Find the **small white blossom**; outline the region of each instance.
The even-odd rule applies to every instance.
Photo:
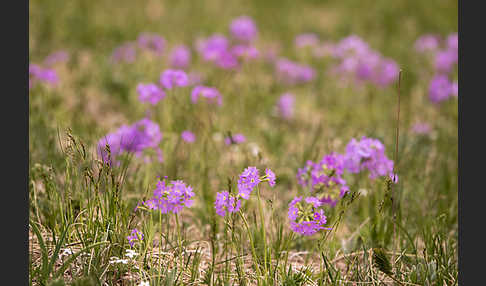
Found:
[[[126,251],[125,256],[130,258],[133,259],[136,255],[137,257],[138,253],[131,249],[126,249]]]
[[[149,282],[147,281],[142,281],[136,286],[150,286]]]

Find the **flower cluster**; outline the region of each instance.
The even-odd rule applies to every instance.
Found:
[[[277,106],[278,112],[281,117],[285,119],[289,119],[293,117],[294,110],[294,106],[295,98],[293,94],[289,93],[283,93],[285,94],[281,95],[278,101]]]
[[[318,198],[312,197],[308,197],[302,201],[302,197],[295,197],[289,204],[288,217],[290,221],[290,226],[293,231],[300,234],[309,236],[314,234],[321,230],[330,230],[331,228],[324,227],[327,221],[326,217],[323,210],[318,208],[323,205]]]
[[[127,236],[128,241],[130,246],[133,247],[135,243],[135,242],[139,241],[138,242],[142,241],[144,237],[143,233],[138,230],[136,228],[132,230],[129,236]]]
[[[35,86],[38,82],[41,82],[46,83],[52,86],[57,84],[59,80],[59,79],[55,70],[53,69],[43,68],[36,64],[30,64],[29,67],[29,89],[30,89]]]
[[[222,191],[222,192],[217,193],[216,198],[214,205],[217,214],[223,217],[227,214],[225,213],[231,213],[236,212],[240,209],[241,205],[241,200],[236,197],[231,195],[226,191]]]
[[[434,69],[435,73],[430,82],[428,88],[429,99],[434,103],[439,103],[453,96],[458,96],[458,83],[450,79],[458,62],[458,33],[452,33],[445,39],[437,35],[427,34],[418,38],[415,44],[416,51],[420,53],[427,53],[427,55],[433,58]]]
[[[166,44],[166,43],[165,39],[161,36],[156,34],[148,33],[141,33],[137,39],[138,46],[143,50],[153,53],[159,56],[163,54]]]
[[[187,74],[183,71],[182,70],[178,70],[166,69],[160,76],[160,83],[163,87],[167,89],[171,89],[174,87],[183,87],[188,85],[188,78]]]
[[[275,63],[276,75],[279,81],[283,82],[283,83],[291,85],[309,82],[315,78],[316,74],[315,70],[309,66],[297,63],[285,58],[279,58]]]
[[[187,186],[183,181],[179,180],[174,180],[167,184],[165,181],[158,180],[156,188],[153,193],[153,197],[143,203],[147,208],[152,209],[160,210],[161,213],[166,213],[170,212],[177,213],[181,211],[185,207],[191,207],[193,203],[192,197],[195,196],[191,186]]]
[[[363,136],[359,142],[353,137],[346,147],[346,152],[344,155],[344,168],[351,173],[358,173],[364,170],[369,170],[369,176],[372,180],[380,176],[388,176],[393,170],[394,162],[386,157],[384,145],[377,139],[369,138]]]
[[[391,84],[397,80],[399,71],[398,66],[394,60],[384,57],[374,50],[370,48],[368,44],[359,37],[354,34],[343,39],[335,45],[333,55],[341,62],[334,68],[334,72],[350,78],[358,82],[369,82],[380,87],[385,87]]]
[[[206,98],[208,102],[212,103],[216,103],[217,105],[221,105],[222,103],[222,96],[219,91],[215,88],[201,85],[197,85],[192,89],[191,96],[191,102],[195,104],[198,100],[200,96],[201,97]]]
[[[324,156],[319,162],[306,161],[306,167],[298,169],[297,180],[301,186],[309,188],[311,192],[320,193],[322,194],[320,201],[334,207],[337,202],[349,189],[346,182],[342,176],[344,168],[344,156],[336,153],[332,153]]]
[[[261,182],[268,182],[270,187],[274,187],[276,184],[276,176],[272,170],[268,168],[265,169],[265,175],[261,176],[259,174],[259,170],[255,167],[250,166],[245,169],[240,175],[237,183],[238,193],[236,196],[232,195],[227,191],[222,191],[216,194],[216,199],[214,205],[217,214],[224,217],[228,213],[233,213],[238,211],[241,206],[241,202],[240,198],[247,200],[249,199],[252,192]]]
[[[182,132],[181,135],[182,140],[186,141],[184,142],[192,143],[194,142],[196,138],[194,134],[190,131],[186,130]]]
[[[155,84],[151,83],[147,84],[139,83],[137,86],[137,91],[139,95],[138,99],[142,102],[147,102],[153,105],[155,105],[162,99],[166,96],[165,92]]]
[[[246,60],[259,58],[260,52],[253,46],[252,42],[256,39],[258,31],[252,19],[247,16],[242,16],[232,21],[230,28],[231,40],[220,34],[214,34],[206,38],[201,38],[196,41],[196,50],[204,61],[211,62],[220,68],[227,69],[237,69],[240,65],[240,60]]]
[[[432,34],[427,34],[420,36],[415,42],[414,47],[417,52],[421,53],[434,52],[438,50],[439,44],[440,39],[439,36]]]
[[[158,124],[157,124],[146,118],[145,118],[129,126],[125,125],[121,126],[117,131],[108,134],[99,140],[97,150],[103,161],[109,163],[111,166],[114,162],[117,166],[119,163],[115,158],[124,152],[133,152],[136,156],[140,156],[143,151],[149,148],[155,149],[157,152],[159,157],[159,161],[162,161],[162,156],[161,151],[158,147],[159,142],[163,139]],[[111,154],[107,154],[106,145],[109,145]]]
[[[447,99],[451,96],[458,96],[458,87],[457,82],[451,82],[447,75],[441,74],[436,74],[432,79],[429,85],[429,99],[434,103],[438,103],[443,101]]]
[[[191,59],[191,52],[189,48],[184,45],[179,45],[174,48],[171,52],[169,56],[169,61],[170,65],[174,68],[179,68],[183,69],[188,67],[190,63]]]
[[[269,185],[274,188],[276,178],[275,174],[271,170],[267,168],[264,176],[260,177],[259,174],[259,170],[255,167],[248,167],[240,174],[237,185],[238,191],[238,195],[244,199],[248,200],[252,191],[258,186],[260,182],[264,181],[268,181]]]
[[[253,20],[248,16],[240,16],[232,21],[230,25],[230,29],[231,35],[234,39],[240,42],[247,43],[252,41],[256,39],[258,35],[258,31],[256,26]]]
[[[185,72],[181,70],[177,70],[167,69],[160,74],[159,82],[160,86],[153,83],[143,84],[145,83],[139,83],[137,86],[137,92],[139,95],[139,100],[143,103],[147,102],[155,106],[161,99],[165,98],[166,94],[162,88],[169,89],[176,87],[183,87],[189,85],[189,80],[188,76]]]

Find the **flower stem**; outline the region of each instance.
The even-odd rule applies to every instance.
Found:
[[[259,269],[258,261],[255,250],[252,236],[246,219],[240,209],[239,212],[238,212],[243,221],[247,231],[250,243],[252,253],[255,264],[258,277],[258,282],[260,282],[261,276],[260,267]],[[259,285],[261,284],[259,283],[258,283]]]
[[[264,220],[262,204],[261,205],[260,191],[258,186],[257,189],[257,193],[260,216],[261,230],[261,231],[263,239],[263,246],[264,258],[264,262],[265,278],[268,272],[267,269],[267,255],[266,251],[267,247],[266,240],[266,236]]]

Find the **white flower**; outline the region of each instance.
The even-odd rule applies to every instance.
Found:
[[[65,248],[61,254],[61,256],[65,256],[72,255],[73,253],[72,249],[70,248],[66,248],[66,250]]]
[[[142,281],[136,286],[150,286],[149,282],[147,281]]]
[[[120,263],[124,264],[128,264],[128,260],[126,259],[120,259],[117,257],[111,257],[109,263],[112,264],[116,264]]]
[[[125,256],[130,258],[133,259],[136,255],[137,257],[138,253],[131,249],[126,249],[126,251]]]

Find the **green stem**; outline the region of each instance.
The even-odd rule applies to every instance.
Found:
[[[260,284],[261,274],[260,269],[258,264],[258,260],[256,254],[252,237],[247,221],[240,209],[239,212],[239,214],[243,221],[247,231],[250,242],[251,249],[256,268],[257,273],[258,277],[259,286]]]
[[[183,269],[183,264],[184,266],[183,257],[183,251],[182,240],[179,223],[178,216],[177,212],[176,214],[175,212],[176,225],[177,229],[178,239],[180,250],[180,262],[181,272]]]
[[[257,193],[260,216],[261,230],[261,231],[263,239],[263,246],[264,258],[264,262],[265,278],[268,272],[267,269],[267,249],[266,236],[264,220],[262,204],[261,205],[260,191],[258,186],[257,189]]]

